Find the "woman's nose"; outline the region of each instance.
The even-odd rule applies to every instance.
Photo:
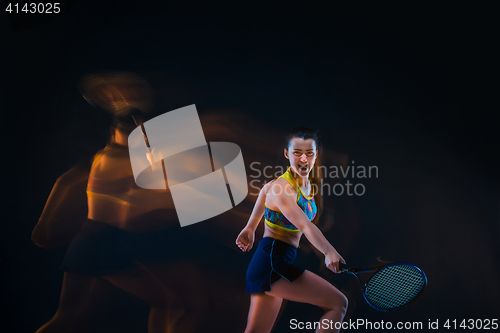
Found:
[[[307,162],[307,158],[306,154],[302,154],[300,158],[300,160],[305,162],[306,160]]]

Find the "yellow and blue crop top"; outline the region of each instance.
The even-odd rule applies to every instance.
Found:
[[[314,187],[312,188],[312,192],[310,196],[305,196],[302,190],[295,180],[293,176],[289,167],[285,173],[277,178],[285,178],[294,188],[297,192],[297,204],[305,213],[311,222],[316,215],[317,211],[317,207],[314,198]],[[265,205],[265,211],[264,218],[267,225],[273,228],[278,229],[294,232],[298,232],[299,230],[296,226],[291,223],[281,212],[272,210]]]

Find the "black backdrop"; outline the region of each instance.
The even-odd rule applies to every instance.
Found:
[[[36,247],[29,238],[56,178],[85,155],[93,153],[105,143],[109,118],[84,102],[75,85],[84,72],[103,69],[137,71],[165,93],[155,98],[158,113],[195,103],[200,113],[211,108],[237,109],[266,124],[285,130],[300,123],[322,130],[325,147],[348,155],[359,164],[379,166],[379,177],[366,183],[368,193],[354,199],[361,226],[353,237],[355,245],[346,258],[350,263],[367,264],[369,259],[379,255],[389,260],[411,260],[426,270],[430,282],[425,294],[415,305],[397,314],[382,314],[361,306],[352,316],[375,321],[418,321],[498,317],[500,268],[499,263],[498,120],[495,116],[493,61],[495,24],[491,16],[492,8],[411,5],[403,6],[341,8],[320,3],[284,4],[189,3],[122,1],[73,1],[65,14],[37,25],[2,14],[3,67],[2,84],[3,161],[8,167],[4,183],[1,260],[3,296],[2,327],[11,332],[31,332],[50,319],[56,310],[63,275],[59,268],[65,249],[44,250]],[[132,296],[117,292],[115,308],[108,309],[104,331],[125,330],[146,331],[147,306],[134,302]],[[316,309],[290,304],[276,331],[288,332],[287,320],[308,311],[317,316]],[[336,214],[343,215],[341,203]]]

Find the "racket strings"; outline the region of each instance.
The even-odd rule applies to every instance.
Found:
[[[376,307],[383,309],[394,309],[406,305],[416,297],[425,286],[425,277],[421,271],[417,268],[409,265],[395,265],[383,269],[372,277],[368,283],[365,290],[365,294],[367,301]]]

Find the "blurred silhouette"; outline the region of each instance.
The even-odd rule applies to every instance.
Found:
[[[148,332],[178,332],[217,331],[236,332],[244,330],[248,308],[248,296],[244,294],[245,273],[250,257],[243,261],[233,240],[247,221],[261,187],[273,178],[248,170],[249,194],[245,200],[234,208],[209,220],[186,227],[180,227],[169,190],[151,190],[138,187],[134,181],[127,145],[128,134],[145,120],[152,106],[152,90],[144,79],[132,73],[107,73],[86,75],[78,85],[83,96],[93,105],[108,111],[113,117],[108,144],[91,159],[81,163],[60,177],[54,186],[41,217],[32,234],[33,241],[41,247],[50,248],[69,244],[62,266],[65,272],[59,307],[53,318],[37,332],[88,332],[100,325],[91,321],[98,301],[113,301],[106,298],[112,285],[137,297],[149,305]],[[234,142],[241,147],[246,169],[250,169],[252,163],[260,169],[266,166],[276,166],[276,158],[281,155],[280,141],[284,131],[273,129],[235,110],[209,110],[199,115],[206,141],[219,141]],[[325,150],[324,157],[331,163],[341,164],[348,160],[342,155]],[[332,226],[327,217],[319,222],[318,226],[328,232]],[[312,253],[312,246],[301,244],[306,253]],[[262,224],[256,232],[264,232]],[[324,207],[331,207],[327,198]]]
[[[75,166],[58,178],[50,194],[41,216],[32,233],[32,239],[35,244],[43,248],[49,249],[68,245],[87,219],[87,198],[85,194],[91,163],[91,159],[82,159],[79,164]],[[52,319],[36,332],[84,332],[90,330],[92,323],[89,319],[93,317],[90,305],[100,301],[100,296],[105,295],[110,287],[107,282],[75,273],[65,272],[58,310]]]

